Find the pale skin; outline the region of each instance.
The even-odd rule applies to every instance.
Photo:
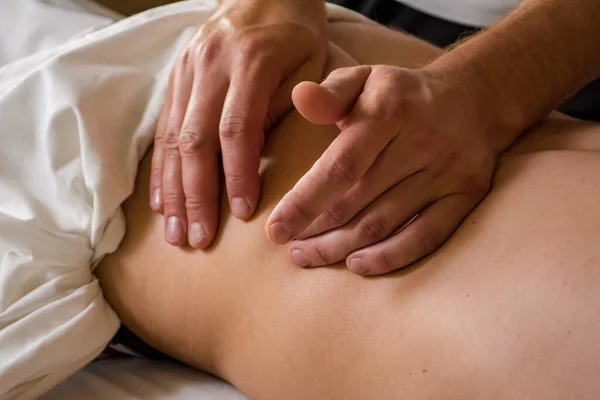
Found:
[[[183,56],[195,72],[174,79],[157,134],[150,196],[153,209],[164,213],[166,239],[173,244],[204,248],[212,243],[218,224],[218,151],[222,153],[228,199],[235,215],[245,220],[253,214],[259,199],[258,162],[263,135],[292,105],[290,98],[305,117],[315,123],[338,124],[343,133],[276,207],[264,227],[269,238],[279,244],[290,243],[287,249],[295,265],[320,266],[344,260],[352,271],[361,274],[382,274],[410,264],[437,249],[488,192],[498,156],[521,134],[574,91],[600,74],[600,6],[597,1],[526,0],[515,12],[495,26],[418,69],[410,71],[392,66],[359,67],[335,72],[320,85],[299,82],[318,79],[316,73],[323,65],[324,14],[322,1],[262,0],[240,2],[223,0],[220,12],[190,46],[192,57]],[[283,30],[298,40],[293,45],[286,41],[268,40]],[[205,51],[218,38],[229,46],[212,46],[210,52]],[[237,57],[239,46],[253,50]],[[204,93],[203,102],[195,101],[194,93]],[[235,80],[235,75],[250,76],[255,79]]]
[[[162,218],[142,205],[147,201],[151,165],[149,155],[142,163],[133,195],[124,206],[128,232],[119,250],[103,261],[96,271],[106,296],[126,325],[148,343],[188,364],[226,379],[251,398],[266,399],[499,399],[595,400],[600,389],[600,347],[597,340],[600,329],[600,208],[600,127],[558,116],[547,119],[500,156],[491,192],[439,251],[410,268],[380,277],[363,277],[349,272],[342,263],[319,269],[297,269],[287,264],[287,248],[273,244],[261,234],[272,209],[340,134],[335,126],[313,125],[294,112],[286,116],[267,141],[261,166],[263,196],[254,218],[245,223],[233,217],[224,198],[221,217],[222,229],[213,248],[203,253],[170,246],[163,239]],[[366,23],[338,22],[330,25],[329,38],[347,53],[331,48],[327,70],[359,64],[386,64],[412,69],[440,55],[437,49],[403,35]]]

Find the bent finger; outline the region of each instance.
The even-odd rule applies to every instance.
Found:
[[[408,222],[412,217],[429,204],[433,200],[435,193],[429,186],[423,174],[415,174],[400,182],[378,198],[347,224],[339,228],[309,239],[293,243],[291,250],[292,261],[301,267],[328,265],[343,260],[352,252],[370,245],[383,241]]]
[[[300,114],[310,121],[317,124],[331,124],[336,123],[343,119],[352,109],[356,101],[363,90],[365,84],[371,72],[371,66],[358,66],[354,67],[347,67],[334,70],[329,75],[320,85],[313,82],[302,82],[296,86],[292,92],[292,98],[293,102]]]
[[[163,200],[163,212],[165,219],[165,238],[171,245],[184,246],[187,242],[186,232],[187,228],[185,204],[185,195],[183,189],[181,159],[179,145],[179,135],[188,105],[194,78],[193,71],[185,65],[180,64],[175,70],[172,105],[166,127],[169,140],[165,148],[165,157],[162,180]]]
[[[193,88],[184,121],[181,128],[179,146],[182,165],[182,185],[185,196],[185,205],[187,220],[188,243],[195,248],[206,248],[212,241],[216,233],[218,224],[219,172],[219,148],[218,127],[220,115],[227,87],[227,79],[224,75],[204,74],[197,71]]]
[[[387,273],[407,266],[437,250],[454,232],[463,220],[471,211],[475,205],[473,200],[462,195],[454,194],[440,199],[428,207],[411,222],[396,234],[382,242],[350,254],[346,260],[347,266],[352,272],[363,275],[377,275]]]
[[[237,73],[233,76],[225,101],[219,127],[219,134],[222,152],[223,166],[228,196],[232,212],[237,217],[241,219],[248,219],[254,212],[258,203],[259,191],[259,169],[262,131],[270,100],[277,83],[265,70],[254,74],[249,78],[247,74]]]
[[[273,242],[282,244],[297,236],[302,232],[328,207],[359,181],[389,141],[390,135],[389,130],[376,123],[363,121],[352,124],[338,136],[311,168],[282,199],[271,214],[267,222],[267,233]],[[374,134],[376,129],[382,134]]]
[[[151,209],[155,212],[162,212],[163,208],[162,187],[163,171],[166,147],[169,140],[176,141],[176,138],[168,138],[167,124],[171,107],[172,107],[174,72],[170,74],[165,100],[158,120],[155,134],[153,151],[151,163],[150,184],[149,192],[150,196],[150,203]]]
[[[382,152],[360,181],[346,192],[343,196],[334,202],[299,235],[298,239],[305,239],[339,227],[347,223],[376,199],[383,195],[387,197],[384,193],[397,185],[406,186],[407,182],[413,182],[413,176],[421,176],[424,171],[421,164],[415,161],[411,154],[406,152],[403,146],[395,146],[396,138]],[[422,191],[430,192],[428,187],[414,188],[408,193],[418,199],[422,196]],[[406,199],[397,203],[398,208],[406,207],[404,201],[411,203],[412,199]]]

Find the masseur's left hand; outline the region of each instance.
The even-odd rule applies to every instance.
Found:
[[[336,123],[342,132],[313,166],[275,208],[267,223],[267,233],[274,242],[282,244],[295,239],[290,248],[293,263],[302,266],[321,266],[345,260],[349,269],[358,274],[381,274],[406,266],[437,249],[488,192],[499,148],[489,140],[490,120],[473,95],[464,93],[445,76],[429,70],[411,70],[388,66],[360,66],[335,70],[321,85],[304,81],[293,90],[293,101],[300,113],[313,123],[324,124]]]
[[[220,0],[218,9],[181,53],[172,72],[165,103],[156,129],[150,184],[150,203],[153,210],[164,214],[166,239],[170,244],[180,246],[188,244],[195,248],[205,248],[212,243],[217,231],[219,214],[219,176],[221,160],[230,207],[233,215],[245,221],[255,213],[259,197],[259,164],[263,137],[291,107],[291,90],[300,81],[320,79],[324,70],[327,52],[325,4],[323,0]]]

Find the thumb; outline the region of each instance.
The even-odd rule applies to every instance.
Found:
[[[343,119],[352,109],[355,103],[362,91],[365,83],[370,75],[371,67],[367,66],[359,66],[355,67],[341,68],[333,71],[320,85],[312,82],[302,82],[295,87],[292,92],[292,100],[295,106],[302,116],[313,123],[320,124],[333,124]]]

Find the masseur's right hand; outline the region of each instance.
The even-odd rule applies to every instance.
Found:
[[[187,243],[196,248],[206,248],[213,240],[218,226],[219,170],[219,153],[221,153],[228,197],[232,212],[238,218],[247,219],[254,213],[259,197],[259,160],[265,133],[292,107],[291,92],[296,84],[304,80],[316,81],[320,79],[325,65],[327,41],[325,37],[326,19],[324,0],[223,0],[215,14],[202,28],[181,54],[171,74],[166,100],[157,125],[150,183],[150,203],[153,210],[165,214],[165,239],[173,245],[183,246]]]

